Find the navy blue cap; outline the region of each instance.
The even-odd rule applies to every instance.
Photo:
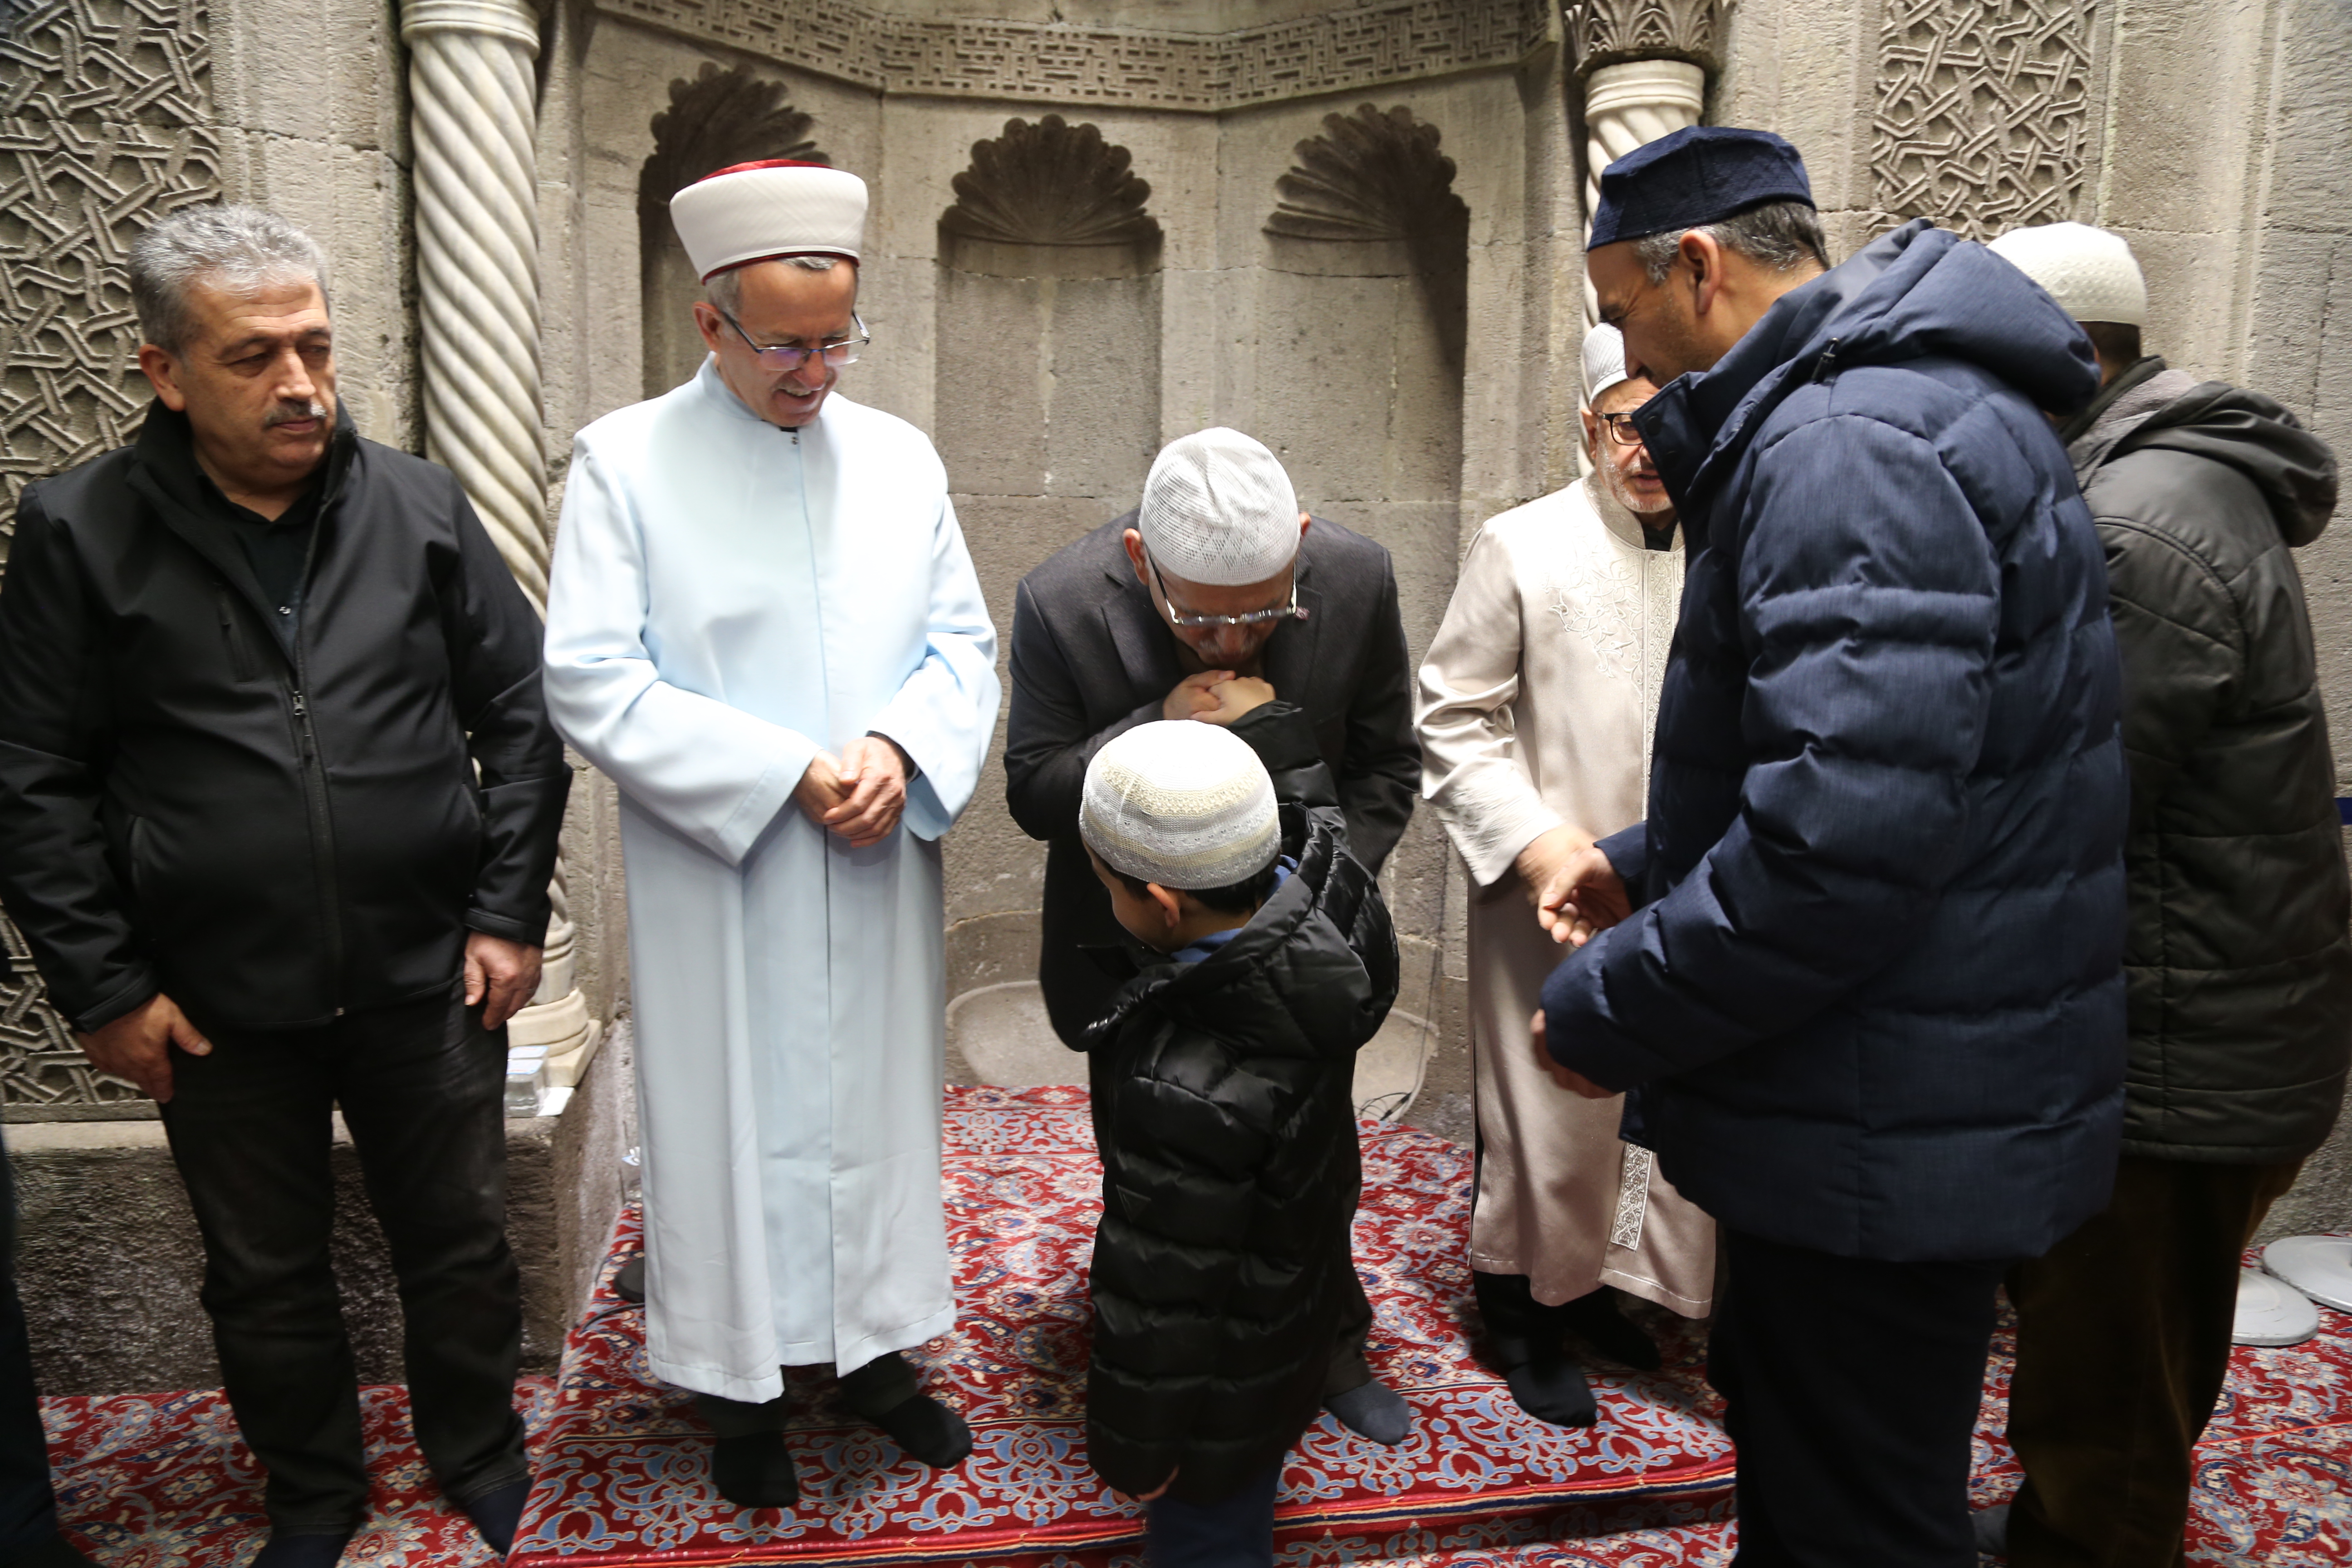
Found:
[[[1790,200],[1813,205],[1810,183],[1800,154],[1792,144],[1771,132],[1727,127],[1691,126],[1640,146],[1604,169],[1587,248],[1713,224],[1763,203]]]

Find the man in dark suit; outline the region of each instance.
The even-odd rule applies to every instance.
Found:
[[[1085,769],[1099,747],[1139,723],[1165,719],[1223,723],[1264,752],[1265,736],[1302,720],[1336,782],[1353,857],[1376,874],[1411,819],[1421,762],[1412,721],[1411,672],[1389,552],[1375,542],[1299,510],[1282,468],[1264,447],[1237,432],[1214,428],[1173,443],[1155,464],[1140,506],[1062,550],[1026,575],[1017,590],[1011,652],[1013,689],[1005,763],[1010,812],[1027,834],[1048,844],[1039,978],[1055,1031],[1075,1048],[1134,967],[1129,949],[1076,831]]]

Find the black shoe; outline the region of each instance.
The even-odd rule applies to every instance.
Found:
[[[503,1559],[511,1550],[531,1486],[528,1477],[457,1504],[472,1521],[487,1544]]]
[[[247,1568],[336,1568],[353,1531],[336,1534],[288,1534],[274,1531],[266,1543],[251,1561]]]
[[[793,1508],[800,1499],[796,1472],[782,1431],[760,1431],[718,1438],[713,1450],[711,1464],[713,1480],[723,1500],[741,1508]]]
[[[1507,1372],[1507,1381],[1515,1400],[1525,1413],[1538,1420],[1564,1427],[1589,1427],[1596,1425],[1598,1413],[1595,1399],[1579,1366],[1563,1355],[1545,1355],[1525,1363]]]
[[[1370,1440],[1391,1447],[1402,1442],[1411,1433],[1414,1422],[1411,1406],[1397,1394],[1375,1379],[1325,1400],[1324,1405],[1344,1426]]]
[[[99,1568],[95,1563],[68,1543],[61,1535],[54,1534],[39,1544],[0,1555],[0,1568]]]
[[[644,1255],[641,1253],[616,1271],[612,1282],[613,1292],[623,1301],[641,1305],[646,1300],[646,1264]]]
[[[936,1400],[919,1393],[874,1418],[878,1426],[908,1454],[932,1468],[948,1468],[959,1464],[971,1452],[972,1436],[969,1426],[961,1415]]]
[[[1976,1548],[1980,1554],[2006,1560],[2008,1553],[2008,1529],[2012,1505],[2008,1501],[1972,1513],[1972,1524]]]
[[[1655,1371],[1662,1365],[1658,1347],[1641,1328],[1623,1316],[1612,1289],[1603,1286],[1555,1310],[1566,1327],[1603,1355],[1637,1371]]]

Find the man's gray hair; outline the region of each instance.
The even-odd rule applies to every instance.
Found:
[[[1673,268],[1681,237],[1689,232],[1710,236],[1719,245],[1773,272],[1789,272],[1811,261],[1825,270],[1830,267],[1824,236],[1816,209],[1806,203],[1792,200],[1765,203],[1713,224],[1647,236],[1635,241],[1635,254],[1651,283],[1664,282]]]
[[[329,292],[329,264],[323,249],[301,229],[272,213],[239,203],[184,208],[152,224],[129,247],[127,262],[131,295],[144,341],[176,355],[182,353],[194,323],[188,292],[199,279],[226,292],[244,295],[268,284],[302,280],[316,283],[324,305]]]
[[[706,297],[710,303],[730,316],[740,315],[741,269],[739,266],[715,275],[704,283]],[[800,268],[819,272],[829,271],[845,260],[842,257],[827,254],[802,254],[775,258]]]

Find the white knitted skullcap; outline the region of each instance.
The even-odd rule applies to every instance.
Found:
[[[1116,737],[1095,754],[1085,777],[1079,819],[1081,838],[1117,871],[1174,889],[1217,889],[1244,880],[1272,862],[1280,851],[1278,816],[1270,775],[1252,747],[1222,726],[1190,720],[1149,721]]]
[[[1148,552],[1162,571],[1199,584],[1223,585],[1252,584],[1273,577],[1294,559],[1300,542],[1299,507],[1286,470],[1266,447],[1236,430],[1214,426],[1171,442],[1157,457],[1145,481],[1137,526]]]
[[[1604,391],[1630,378],[1627,373],[1622,336],[1619,329],[1605,322],[1594,326],[1587,334],[1582,346],[1582,371],[1586,405],[1591,406]]]
[[[2147,293],[2143,275],[2126,241],[2112,232],[2078,223],[2063,222],[2012,229],[1990,242],[1988,247],[2022,270],[2078,322],[2111,322],[2138,327],[2147,325]]]
[[[858,261],[867,204],[867,187],[860,177],[825,165],[789,161],[770,161],[725,168],[677,192],[670,201],[671,218],[698,276],[704,279],[737,266],[793,254],[831,254]]]

